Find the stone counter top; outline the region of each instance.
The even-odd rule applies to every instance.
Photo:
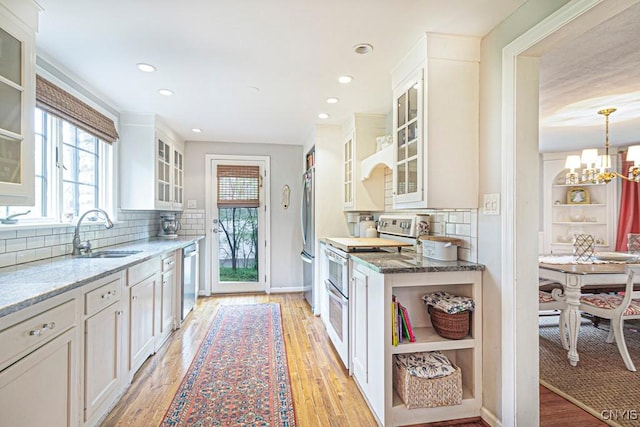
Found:
[[[0,268],[0,317],[4,316],[114,273],[118,272],[152,258],[184,247],[203,238],[204,236],[173,239],[152,239],[135,241],[119,245],[95,249],[95,251],[108,250],[133,250],[141,252],[121,258],[82,258],[70,255],[8,267]]]
[[[440,261],[428,258],[412,253],[402,253],[381,251],[379,252],[372,252],[350,253],[350,257],[357,263],[364,265],[377,272],[385,274],[410,273],[437,272],[466,271],[482,271],[485,267],[484,265],[465,261]]]

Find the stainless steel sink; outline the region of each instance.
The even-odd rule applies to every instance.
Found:
[[[80,258],[121,258],[136,254],[142,252],[139,250],[122,251],[116,250],[100,250],[102,251],[97,251],[86,254],[81,255]]]

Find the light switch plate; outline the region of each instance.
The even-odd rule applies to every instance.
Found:
[[[484,194],[483,211],[484,215],[499,215],[500,211],[500,193],[492,193],[490,194]]]
[[[187,208],[192,209],[196,209],[197,207],[197,200],[193,199],[191,199],[187,201]]]

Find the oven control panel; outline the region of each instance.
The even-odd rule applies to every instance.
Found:
[[[429,226],[429,215],[421,215],[415,214],[413,215],[380,215],[378,222],[378,232],[406,237],[414,238],[418,236],[421,230],[425,233],[428,232]]]

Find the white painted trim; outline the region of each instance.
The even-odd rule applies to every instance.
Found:
[[[495,414],[487,409],[484,405],[481,409],[481,416],[482,420],[489,424],[492,427],[502,427],[502,423],[501,422]]]
[[[526,270],[526,264],[532,260],[520,260],[516,251],[516,243],[520,228],[526,226],[517,222],[515,181],[517,177],[516,172],[516,145],[518,124],[516,122],[516,61],[519,56],[585,13],[602,4],[605,0],[575,0],[570,2],[513,41],[502,50],[502,118],[501,157],[502,176],[501,191],[503,195],[504,207],[501,225],[502,231],[502,266],[501,273],[502,293],[501,310],[502,346],[501,352],[502,362],[502,373],[501,396],[502,407],[501,424],[507,426],[525,425],[526,421],[517,419],[517,403],[532,390],[519,390],[517,382],[517,354],[526,354],[527,349],[518,347],[517,343],[530,342],[537,337],[516,340],[516,311],[517,303],[514,291],[517,278],[517,271]],[[634,3],[621,1],[616,6],[630,4]],[[532,303],[530,309],[537,312],[537,306]]]
[[[213,218],[211,214],[213,201],[211,184],[213,177],[211,162],[215,160],[251,161],[264,162],[265,178],[264,176],[263,187],[264,203],[267,208],[264,214],[264,237],[267,243],[266,249],[264,255],[264,270],[259,274],[265,274],[265,293],[271,294],[271,235],[270,231],[271,217],[270,186],[270,156],[223,155],[205,154],[205,218],[206,256],[211,258],[212,234],[212,222]],[[205,261],[205,278],[206,278],[204,291],[207,295],[211,295],[213,279],[212,274],[211,263]]]

